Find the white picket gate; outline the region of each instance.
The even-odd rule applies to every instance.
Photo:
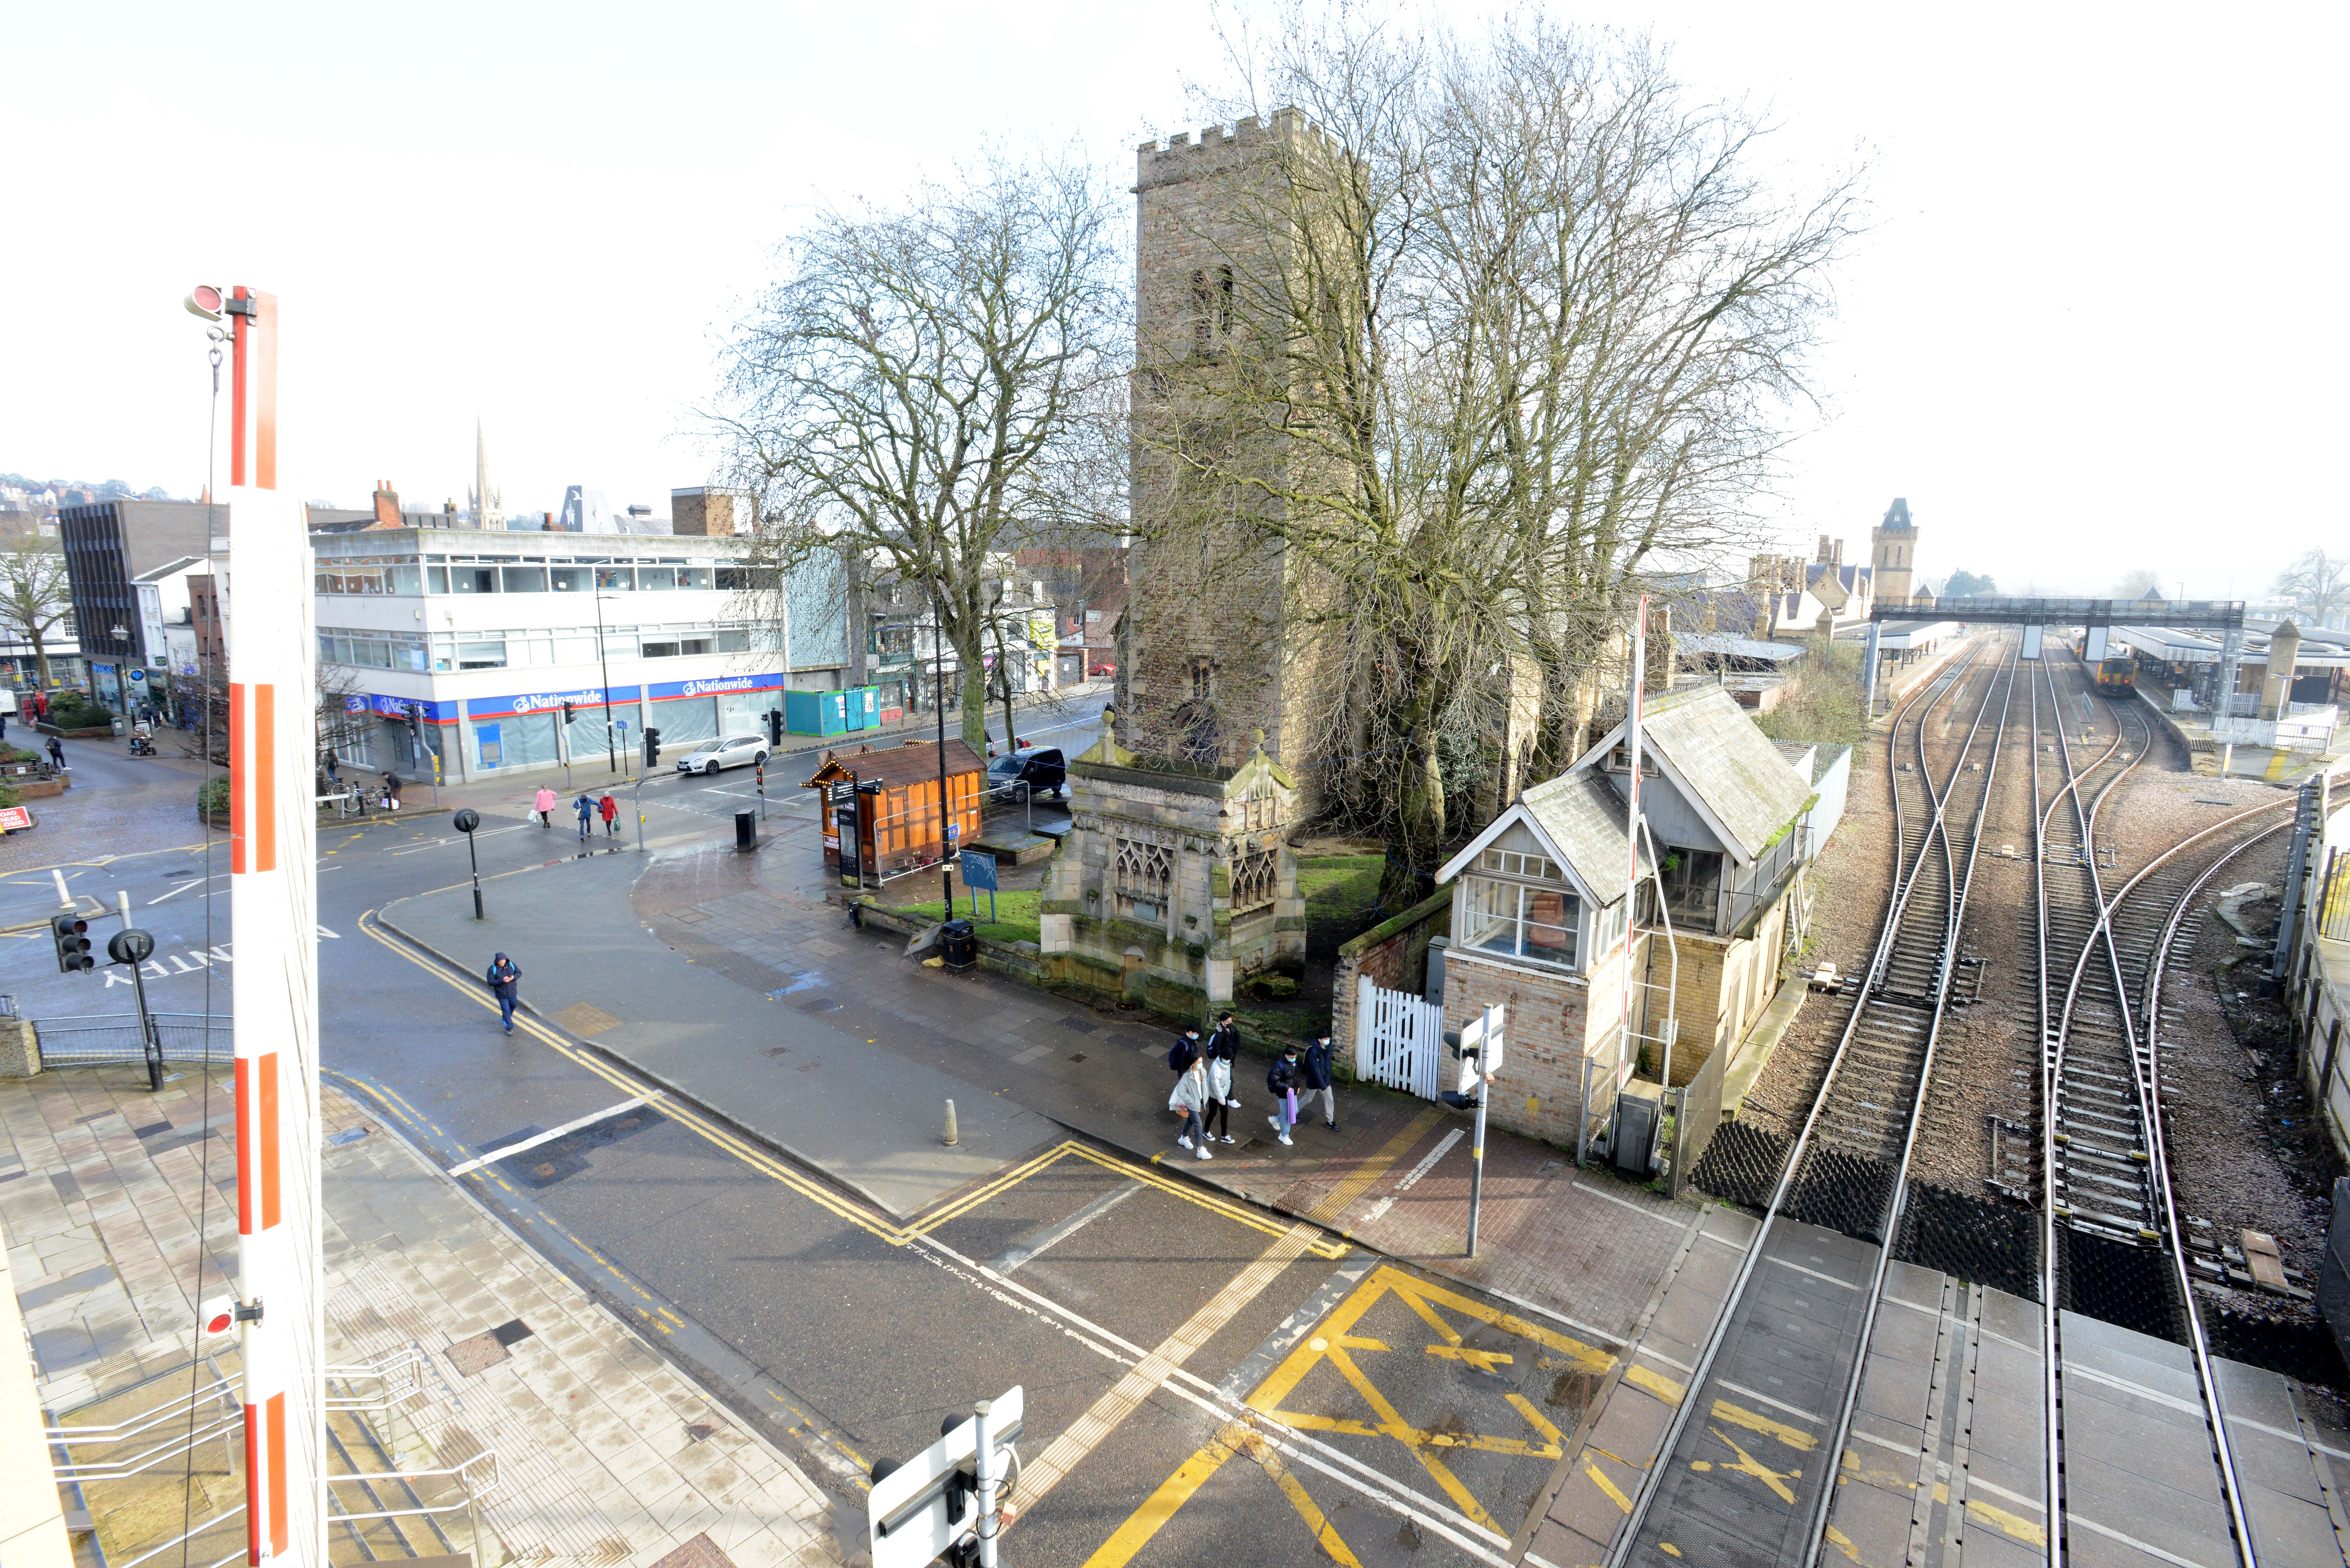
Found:
[[[1355,1050],[1357,1076],[1435,1100],[1440,1089],[1443,1022],[1441,1006],[1409,993],[1379,988],[1369,976],[1358,976]]]

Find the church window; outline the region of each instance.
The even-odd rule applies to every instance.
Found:
[[[1173,850],[1170,846],[1121,837],[1115,840],[1114,885],[1121,916],[1155,923],[1164,920],[1171,880]]]
[[[1241,852],[1233,857],[1232,882],[1232,909],[1235,918],[1269,909],[1274,905],[1278,877],[1278,849],[1274,846]]]

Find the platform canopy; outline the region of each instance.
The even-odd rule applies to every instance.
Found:
[[[1934,606],[1937,617],[1973,625],[1992,624],[2095,627],[2126,624],[2240,630],[2245,626],[2245,601],[2065,598],[2033,598],[2002,597],[1946,597]],[[1878,622],[1915,618],[1915,608],[1896,605],[1875,607],[1869,618]]]

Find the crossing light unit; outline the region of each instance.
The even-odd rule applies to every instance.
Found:
[[[409,701],[404,707],[406,721],[411,737],[421,753],[422,745],[421,704]]]
[[[1439,1093],[1442,1103],[1458,1109],[1479,1109],[1482,1106],[1486,1083],[1500,1071],[1503,1053],[1503,1041],[1499,1017],[1481,1017],[1457,1031],[1446,1031],[1443,1037],[1451,1053],[1460,1063],[1456,1088]]]
[[[51,923],[55,948],[60,971],[69,973],[88,972],[97,966],[91,951],[88,922],[78,914],[69,912],[54,915]]]
[[[973,1563],[994,1568],[999,1535],[1014,1515],[1009,1506],[1018,1480],[1018,1454],[1013,1445],[1022,1431],[1024,1391],[1016,1386],[997,1399],[976,1403],[970,1417],[946,1422],[944,1435],[929,1449],[901,1465],[887,1459],[875,1461],[868,1505],[872,1568],[920,1568],[941,1558],[955,1568]]]
[[[658,727],[647,726],[642,733],[643,759],[644,765],[648,770],[657,766],[659,763],[661,733]]]
[[[564,701],[561,705],[564,724],[567,727],[574,723],[575,709],[574,703],[569,701]]]
[[[772,709],[764,716],[771,746],[780,747],[783,736],[784,714],[781,710]]]

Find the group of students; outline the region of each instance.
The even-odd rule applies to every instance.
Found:
[[[577,818],[578,838],[584,842],[591,836],[591,822],[599,815],[608,836],[616,836],[619,809],[615,797],[608,791],[598,800],[583,790],[573,805]],[[536,792],[531,811],[540,819],[543,828],[551,828],[552,813],[557,804],[557,796],[550,787],[542,786]]]
[[[1197,1028],[1188,1029],[1171,1046],[1167,1064],[1177,1078],[1168,1105],[1185,1117],[1177,1143],[1202,1160],[1212,1158],[1210,1142],[1235,1143],[1230,1129],[1230,1111],[1242,1106],[1233,1092],[1233,1074],[1240,1036],[1232,1011],[1220,1013],[1214,1029],[1203,1042]],[[1268,1070],[1266,1085],[1275,1106],[1268,1120],[1282,1145],[1295,1147],[1291,1132],[1300,1118],[1300,1095],[1309,1106],[1315,1093],[1323,1096],[1326,1128],[1337,1130],[1330,1038],[1325,1035],[1302,1051],[1294,1044],[1284,1048]]]

